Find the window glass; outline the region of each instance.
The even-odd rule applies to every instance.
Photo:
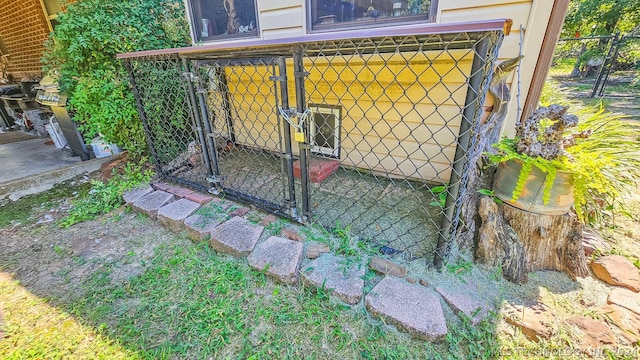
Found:
[[[431,22],[435,20],[437,0],[310,0],[310,24],[312,30],[331,30],[337,27],[352,28],[372,27],[390,25],[394,23],[421,22]]]
[[[191,20],[194,36],[196,42],[218,39],[225,37],[256,36],[258,35],[255,0],[189,0]]]

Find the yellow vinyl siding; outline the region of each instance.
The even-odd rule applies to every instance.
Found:
[[[342,106],[341,161],[343,165],[368,168],[372,167],[378,172],[438,182],[448,182],[467,89],[466,79],[470,72],[472,56],[468,50],[452,50],[447,52],[434,52],[409,61],[411,69],[404,67],[408,60],[394,55],[377,55],[375,59],[350,57],[323,58],[305,59],[305,69],[311,73],[306,81],[307,95],[306,104],[338,105]],[[438,23],[478,21],[499,18],[509,18],[513,20],[511,35],[505,37],[499,53],[499,61],[517,56],[520,52],[520,26],[528,30],[524,36],[522,69],[528,69],[535,65],[548,17],[549,5],[531,0],[448,0],[439,2]],[[234,112],[234,121],[239,142],[276,151],[280,148],[275,101],[273,87],[265,68],[251,68],[239,73],[235,69],[227,71]],[[260,27],[263,39],[269,39],[304,36],[306,19],[304,0],[278,0],[258,3]],[[511,78],[513,98],[506,123],[514,124],[516,111],[516,78]],[[288,64],[290,106],[295,108],[293,70],[290,60]],[[527,92],[533,74],[523,71],[520,79],[522,94]],[[403,141],[404,152],[393,144]],[[294,143],[294,153],[299,152]],[[252,99],[244,98],[251,93]]]
[[[263,39],[272,39],[292,37],[299,37],[304,35],[304,23],[306,19],[302,4],[302,0],[280,0],[276,1],[258,1],[259,20],[259,24]]]
[[[389,54],[350,58],[348,62],[342,57],[305,60],[305,69],[310,73],[306,81],[307,104],[342,105],[341,134],[341,161],[343,165],[372,169],[376,172],[440,183],[448,181],[467,89],[466,80],[471,68],[472,53],[467,50],[456,50],[446,57],[439,52],[430,52],[409,61],[411,71],[406,65],[411,54]],[[264,67],[230,68],[226,72],[231,98],[234,127],[237,141],[244,145],[278,151],[281,129],[277,128],[273,82],[269,80],[270,72]],[[294,93],[291,61],[288,65],[289,94]],[[291,96],[290,105],[295,107],[295,99]],[[439,82],[442,76],[446,83]]]

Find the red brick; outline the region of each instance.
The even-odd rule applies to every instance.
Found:
[[[166,191],[167,191],[173,187],[169,185],[164,183],[156,182],[157,183],[153,183],[152,186],[155,190]]]
[[[185,188],[179,187],[173,187],[167,190],[167,191],[175,195],[180,198],[183,198],[193,193],[193,191]]]
[[[339,161],[334,159],[322,159],[314,158],[310,160],[309,169],[309,173],[310,181],[314,183],[318,183],[323,181],[331,175],[338,169],[339,165]],[[301,178],[300,165],[299,160],[293,163],[294,173],[294,177]]]
[[[199,193],[194,192],[185,196],[185,200],[186,199],[199,203],[201,205],[203,205],[213,200],[213,198]]]

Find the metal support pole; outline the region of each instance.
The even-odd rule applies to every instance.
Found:
[[[291,129],[289,124],[281,119],[283,118],[278,114],[278,120],[282,121],[285,146],[286,171],[288,180],[288,189],[289,193],[288,200],[288,208],[292,213],[289,215],[295,218],[296,203],[295,194],[295,181],[293,167],[293,156],[291,140]],[[289,109],[288,88],[286,61],[285,57],[279,57],[277,61],[279,68],[279,75],[282,109]]]
[[[309,203],[310,196],[309,187],[308,164],[309,148],[307,144],[309,143],[309,125],[307,121],[304,125],[304,134],[305,140],[304,144],[299,143],[300,155],[300,161],[302,193],[302,217],[311,215]],[[306,106],[305,82],[306,74],[304,71],[303,58],[303,51],[302,47],[296,47],[293,54],[295,86],[296,91],[297,109],[297,113],[304,113]]]
[[[620,33],[616,33],[612,39],[604,62],[601,67],[591,92],[590,98],[593,98],[598,92],[600,96],[603,94],[605,86],[614,57],[614,51],[617,57],[619,43],[618,42],[619,37]]]
[[[149,128],[147,116],[138,88],[133,69],[129,60],[123,60],[124,66],[128,73],[132,92],[136,101],[137,110],[140,117],[147,142],[149,149],[151,155],[154,160],[154,165],[157,173],[163,176],[162,169],[159,163],[159,159],[157,152],[155,148],[153,136]]]
[[[481,93],[483,80],[485,74],[483,70],[486,65],[486,59],[489,54],[490,44],[490,37],[487,36],[475,45],[475,54],[472,65],[471,76],[468,81],[469,85],[466,98],[453,164],[453,168],[447,190],[447,196],[443,213],[434,261],[434,264],[439,270],[450,253],[450,248],[456,231],[454,222],[454,218],[456,211],[456,203],[461,191],[461,184],[463,172],[466,164],[469,160],[467,156],[470,147],[473,125],[477,123],[479,116],[480,102],[484,100],[485,96]]]
[[[231,142],[236,143],[236,139],[235,134],[232,114],[231,109],[231,103],[228,85],[228,83],[224,69],[220,69],[215,72],[220,84],[223,97],[222,103],[226,121],[228,128]]]
[[[221,187],[219,183],[219,178],[220,173],[218,155],[214,137],[208,135],[213,133],[212,130],[211,125],[206,106],[206,97],[205,99],[206,89],[202,88],[202,83],[199,81],[197,90],[199,106],[200,108],[201,120],[203,124],[206,135],[207,146],[209,150],[209,154],[211,157],[211,169],[213,174],[212,178],[207,179],[210,181],[217,191],[219,191]]]
[[[202,119],[198,110],[198,105],[196,99],[195,90],[192,81],[192,74],[190,65],[186,58],[182,58],[182,62],[183,68],[187,75],[186,83],[187,82],[190,105],[190,109],[195,123],[195,127],[203,154],[203,158],[206,166],[208,176],[211,177],[213,172],[210,160],[210,151],[206,144],[205,136],[202,127]]]

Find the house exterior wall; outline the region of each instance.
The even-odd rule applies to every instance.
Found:
[[[342,133],[347,134],[341,141],[342,164],[355,166],[359,163],[373,163],[383,173],[442,183],[449,180],[456,144],[455,136],[459,130],[466,91],[466,82],[471,66],[471,56],[461,51],[456,59],[439,60],[433,64],[438,70],[436,74],[426,74],[417,79],[426,86],[413,88],[406,85],[416,81],[415,73],[420,73],[420,69],[409,75],[387,74],[387,82],[382,71],[374,81],[368,82],[361,77],[350,82],[349,74],[361,74],[356,63],[343,64],[332,59],[331,66],[340,79],[332,82],[322,64],[314,63],[315,69],[305,66],[310,73],[307,83],[315,89],[306,101],[311,104],[342,105]],[[511,99],[503,130],[506,134],[513,132],[519,111],[530,86],[544,35],[554,1],[532,0],[440,0],[436,22],[442,24],[508,18],[514,20],[511,32],[504,39],[499,55],[499,61],[515,57],[521,53],[525,56],[521,64],[520,76],[513,74],[507,81],[511,87]],[[258,18],[261,38],[267,40],[292,37],[305,37],[307,32],[306,0],[278,0],[274,1],[258,1]],[[233,121],[248,131],[246,136],[263,142],[265,148],[274,149],[278,143],[275,116],[266,109],[245,109],[247,103],[242,100],[242,94],[236,94],[239,113],[257,113],[257,119],[236,115]],[[233,73],[228,73],[231,94],[237,88],[243,88],[259,82],[262,75],[256,73],[248,78],[234,78]],[[389,100],[369,103],[359,95],[365,90],[373,98],[379,98],[374,92],[392,92],[395,86],[406,95],[394,100],[393,95],[382,97]],[[390,152],[401,138],[406,149],[416,148],[431,149],[425,153],[409,151],[409,162],[406,151]],[[406,123],[406,133],[424,134],[424,139],[410,137],[405,134],[395,133],[393,129],[405,128],[396,125],[400,122]],[[273,108],[275,97],[265,93],[258,95],[264,98],[265,106]],[[369,119],[374,131],[359,129]],[[372,134],[384,134],[378,139],[361,139]],[[249,122],[259,120],[264,129],[254,126]],[[459,76],[446,76],[441,79],[439,74],[459,74]],[[441,103],[438,98],[438,94],[446,95]],[[424,93],[424,88],[430,88],[428,98]],[[435,52],[427,56],[440,59]],[[383,69],[369,69],[375,74]],[[487,107],[493,105],[488,97]],[[397,166],[404,163],[406,169]],[[438,134],[434,138],[427,134]],[[447,134],[451,138],[441,138]],[[411,64],[414,68],[421,65]],[[237,140],[242,142],[242,135]]]
[[[478,21],[500,18],[508,18],[514,20],[510,35],[505,37],[499,55],[499,60],[504,60],[518,56],[521,51],[524,57],[521,63],[519,83],[515,73],[508,81],[511,87],[511,100],[509,104],[509,110],[503,128],[504,133],[512,135],[519,111],[518,107],[522,106],[531,85],[533,74],[550,16],[554,1],[544,0],[439,0],[437,22],[442,24],[459,22]],[[258,1],[259,20],[262,39],[273,39],[289,37],[305,36],[307,32],[306,0],[274,0],[272,1]],[[524,30],[521,34],[520,28]]]
[[[41,76],[41,65],[40,61],[44,50],[43,43],[48,37],[50,26],[42,6],[41,0],[0,0],[0,34],[6,53],[2,60],[6,66],[6,70],[16,81],[24,77]]]

